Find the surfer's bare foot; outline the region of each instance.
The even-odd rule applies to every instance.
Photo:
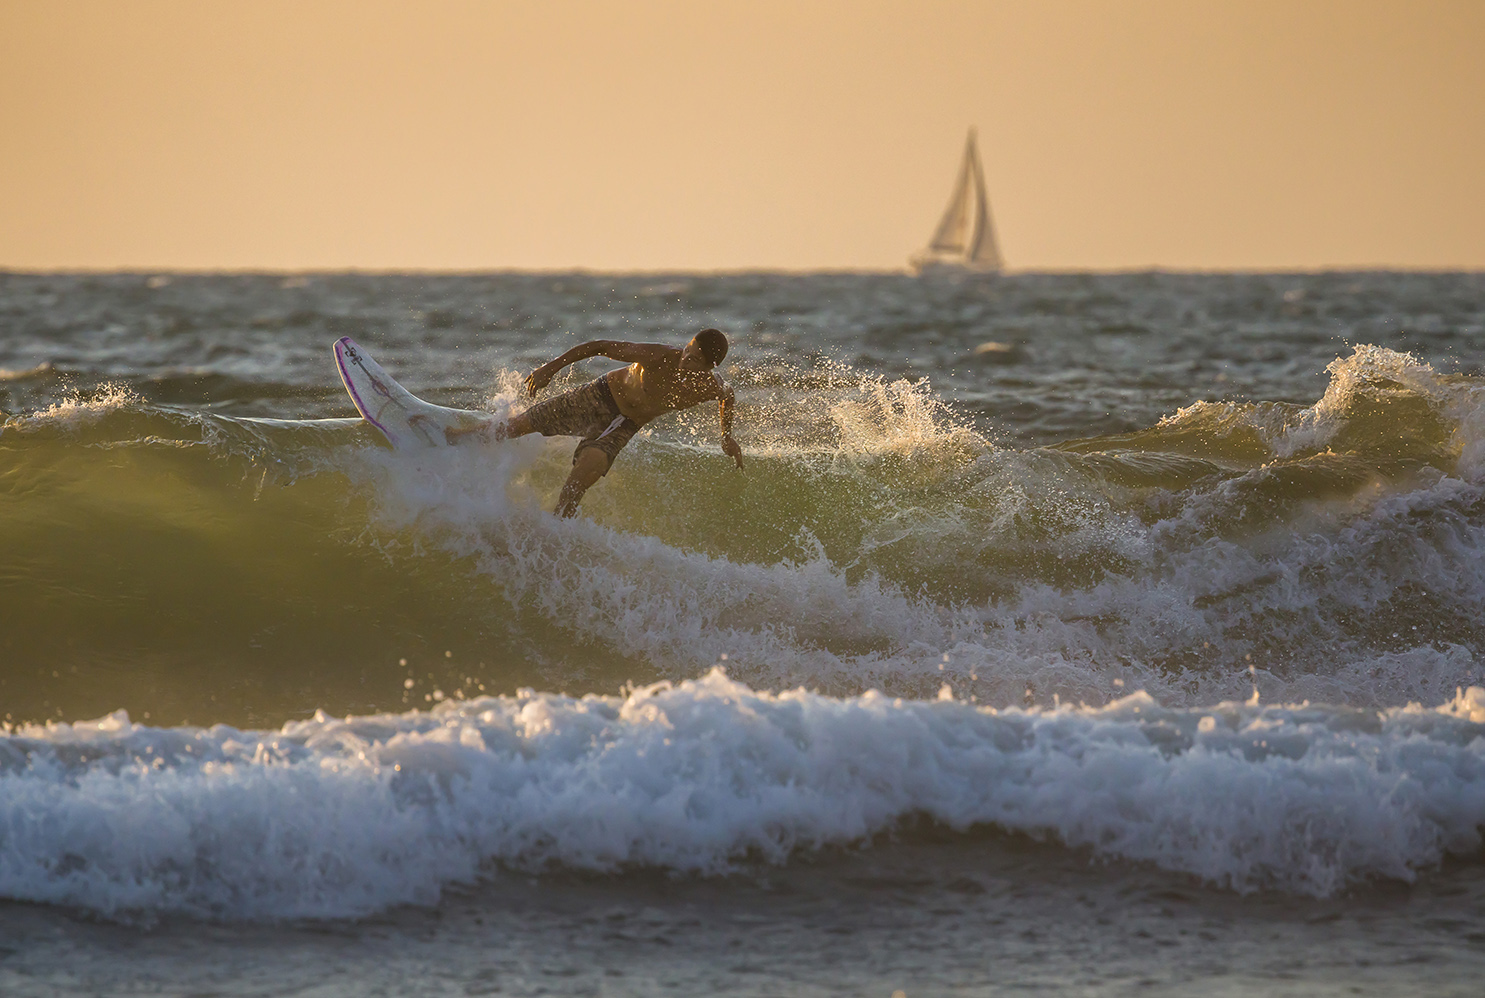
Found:
[[[426,441],[430,444],[434,443],[432,433],[436,432],[437,426],[430,416],[424,413],[412,413],[407,418],[409,427],[421,433]]]

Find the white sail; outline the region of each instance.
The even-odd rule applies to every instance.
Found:
[[[925,251],[912,259],[915,269],[938,268],[964,269],[982,271],[1000,271],[1002,263],[993,229],[981,165],[977,150],[975,132],[971,128],[967,139],[964,155],[948,205]]]
[[[974,207],[974,151],[971,136],[971,144],[967,146],[949,203],[929,244],[929,251],[946,254],[963,254],[971,238]]]

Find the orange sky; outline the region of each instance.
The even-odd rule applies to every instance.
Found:
[[[1198,2],[870,2],[445,2],[0,0],[0,268],[898,268],[924,243],[948,196],[966,128],[976,124],[1002,248],[1010,268],[1485,267],[1485,2]]]

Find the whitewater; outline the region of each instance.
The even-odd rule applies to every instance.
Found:
[[[1477,686],[1442,708],[1386,711],[1228,703],[1208,711],[1163,709],[1142,692],[1103,708],[997,711],[956,701],[947,685],[936,702],[907,702],[874,692],[848,699],[756,692],[715,670],[699,680],[641,688],[624,697],[538,695],[446,701],[430,711],[294,722],[275,733],[136,726],[122,712],[101,720],[13,732],[4,745],[4,883],[12,897],[82,906],[109,914],[172,911],[230,918],[342,917],[368,914],[398,903],[435,902],[443,885],[473,881],[492,860],[531,870],[551,864],[610,872],[633,864],[717,875],[750,858],[782,863],[795,851],[869,838],[916,814],[961,831],[981,822],[1190,873],[1241,890],[1269,886],[1324,895],[1365,874],[1412,879],[1414,868],[1479,848],[1485,805],[1485,692]]]

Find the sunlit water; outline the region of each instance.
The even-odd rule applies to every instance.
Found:
[[[1479,609],[1485,594],[1485,277],[1366,273],[1313,275],[1080,275],[925,281],[892,275],[0,276],[0,793],[0,991],[7,993],[985,993],[1009,990],[1273,993],[1476,993],[1485,958],[1485,677]],[[517,412],[522,373],[589,337],[679,341],[706,324],[729,332],[745,471],[721,455],[711,408],[658,421],[636,438],[570,522],[549,515],[573,441],[532,439],[413,453],[391,453],[349,407],[329,354],[335,337],[352,334],[413,392],[444,404]],[[552,391],[607,368],[590,361]]]

